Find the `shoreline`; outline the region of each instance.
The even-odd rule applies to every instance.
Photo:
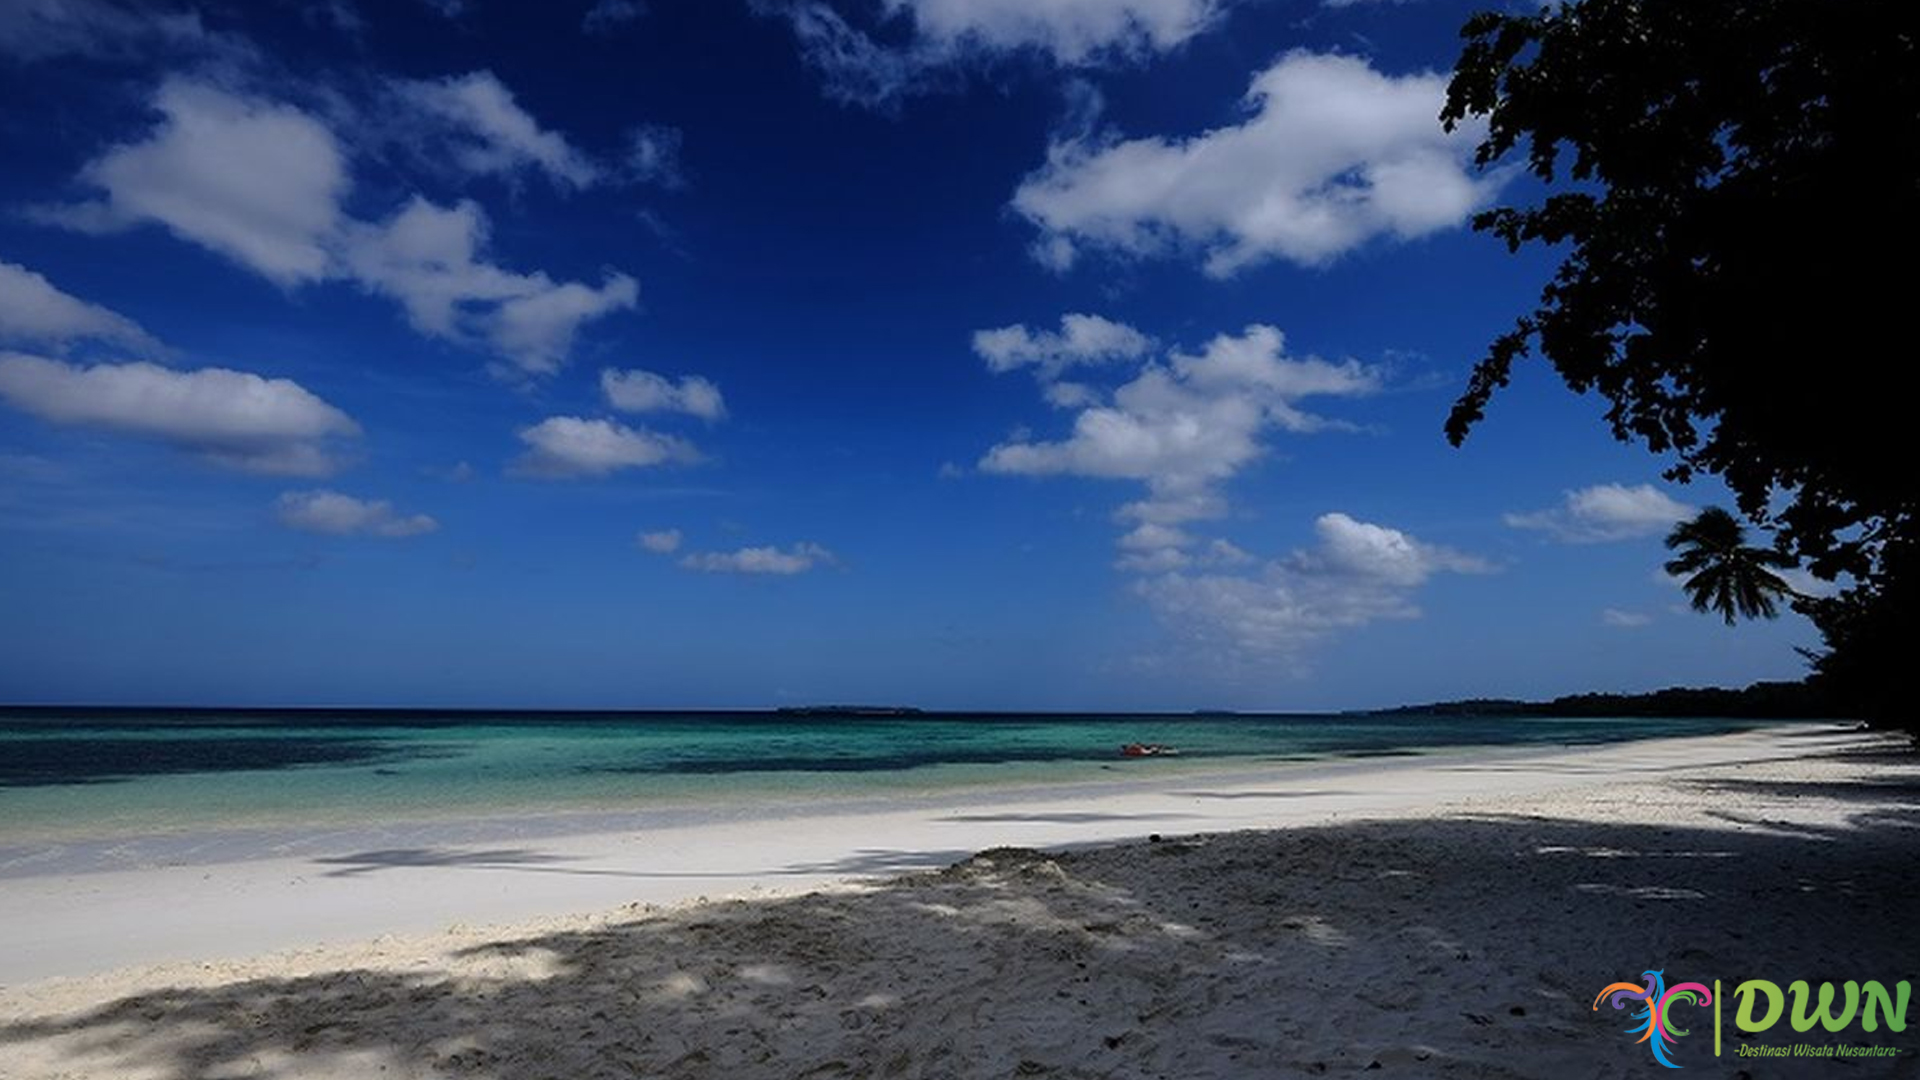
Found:
[[[1371,751],[1269,759],[1168,757],[1102,765],[1108,776],[1077,774],[1049,782],[1023,777],[916,788],[831,794],[751,789],[727,801],[669,801],[627,809],[599,807],[410,814],[396,819],[326,819],[297,825],[273,822],[211,827],[196,825],[94,835],[88,832],[0,836],[0,881],[45,876],[222,864],[345,851],[385,843],[456,845],[551,839],[728,824],[776,824],[813,818],[965,808],[1005,802],[1026,804],[1105,799],[1117,796],[1170,793],[1196,785],[1237,785],[1334,779],[1352,773],[1384,773],[1440,767],[1469,756],[1478,764],[1525,761],[1579,752],[1753,733],[1744,731],[1590,742],[1443,745],[1413,750]],[[1846,721],[1772,722],[1758,730],[1844,731],[1854,726]]]
[[[627,903],[672,904],[712,896],[792,894],[854,878],[945,867],[983,848],[1087,846],[1171,835],[1296,826],[1365,815],[1400,815],[1489,793],[1513,796],[1690,766],[1774,760],[1860,737],[1839,724],[1811,723],[1732,733],[1575,746],[1451,748],[1439,753],[1138,775],[1122,779],[810,804],[783,814],[766,805],[684,818],[652,811],[401,823],[387,828],[327,828],[281,833],[113,839],[94,854],[120,864],[5,875],[0,890],[0,990],[51,977],[82,976],[135,965],[234,959],[282,949],[348,944],[377,936],[432,934],[450,925],[503,925],[614,908]]]
[[[333,891],[257,871],[224,880],[204,867],[138,872],[147,900],[117,913],[156,938],[181,931],[168,914],[213,901],[221,919],[254,909],[281,926],[333,904],[343,938],[248,950],[241,926],[210,946],[176,935],[174,963],[0,985],[0,1076],[152,1079],[279,1074],[307,1077],[593,1076],[836,1077],[943,1074],[1090,1077],[1301,1075],[1379,1069],[1423,1076],[1635,1076],[1654,1066],[1621,1020],[1588,1007],[1597,988],[1653,967],[1683,979],[1912,978],[1920,958],[1907,900],[1920,884],[1920,762],[1894,738],[1824,725],[1735,734],[1350,770],[1331,788],[1267,780],[928,815],[910,811],[803,820],[783,836],[756,825],[691,829],[622,850],[447,851],[445,859],[308,865]],[[495,883],[540,891],[532,917],[444,922],[426,931],[365,932],[391,905],[449,893],[478,899]],[[1686,1064],[1720,1068],[1800,1037],[1783,1026],[1711,1053],[1711,1037],[1683,1038],[1673,1053]],[[1894,1057],[1854,1058],[1862,1076],[1903,1075],[1920,1044],[1918,1024],[1905,1033],[1846,1031],[1831,1038],[1890,1047]],[[90,906],[69,890],[64,910],[44,901],[0,920],[9,948]],[[703,865],[702,877],[633,877],[642,862],[658,875]],[[746,873],[755,855],[794,874]],[[604,890],[616,903],[567,907]],[[212,892],[181,895],[201,873]]]

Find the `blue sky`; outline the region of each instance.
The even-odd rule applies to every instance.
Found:
[[[1258,0],[602,0],[532,5],[493,0],[201,4],[20,0],[0,18],[0,606],[0,699],[33,702],[721,707],[845,701],[1004,709],[1319,709],[1797,677],[1812,631],[1799,616],[1731,629],[1688,611],[1658,571],[1661,534],[1691,507],[1728,500],[1718,484],[1663,485],[1659,460],[1610,440],[1597,401],[1572,396],[1542,364],[1528,364],[1462,450],[1440,436],[1447,407],[1488,340],[1527,307],[1552,264],[1467,230],[1474,209],[1535,194],[1523,178],[1471,169],[1472,132],[1444,135],[1434,118],[1468,4]]]

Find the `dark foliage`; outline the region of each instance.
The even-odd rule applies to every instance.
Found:
[[[1910,407],[1901,370],[1911,352],[1905,318],[1920,196],[1920,60],[1915,54],[1916,5],[1903,0],[1577,0],[1525,15],[1481,14],[1470,20],[1442,119],[1450,128],[1477,117],[1489,125],[1476,159],[1486,167],[1517,159],[1548,188],[1538,205],[1490,209],[1474,221],[1516,250],[1530,244],[1564,245],[1565,257],[1534,310],[1493,343],[1446,423],[1449,440],[1461,442],[1524,355],[1542,354],[1573,390],[1603,395],[1614,435],[1669,458],[1676,481],[1700,471],[1723,476],[1748,519],[1776,528],[1778,548],[1824,578],[1850,574],[1859,584],[1839,599],[1798,604],[1825,632],[1831,653],[1817,665],[1877,710],[1898,670],[1883,634],[1915,641],[1910,602],[1919,472],[1905,464]]]
[[[1642,694],[1589,693],[1557,697],[1547,702],[1504,699],[1481,699],[1410,706],[1385,711],[1388,715],[1579,717],[1661,717],[1739,719],[1834,719],[1855,717],[1849,703],[1828,694],[1823,679],[1794,682],[1757,682],[1741,689],[1673,687]]]

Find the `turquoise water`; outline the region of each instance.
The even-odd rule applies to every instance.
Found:
[[[993,785],[1024,786],[1264,765],[1529,744],[1593,743],[1745,729],[1756,723],[1714,720],[1328,716],[921,715],[893,716],[756,714],[113,711],[0,710],[0,841],[9,844],[220,828],[343,826],[519,814],[718,808],[947,793]],[[1178,758],[1122,759],[1117,748],[1134,741],[1167,743],[1182,751]]]

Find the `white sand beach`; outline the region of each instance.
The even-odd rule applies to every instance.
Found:
[[[770,820],[715,821],[656,831],[530,835],[521,842],[357,849],[355,836],[283,857],[10,878],[0,891],[0,1077],[862,1077],[866,1076],[1263,1077],[1378,1071],[1407,1076],[1630,1076],[1658,1067],[1625,1018],[1590,1008],[1601,986],[1662,968],[1670,981],[1920,978],[1910,899],[1920,887],[1920,769],[1902,741],[1823,724],[1732,735],[1157,778],[1143,771],[1124,784]],[[1795,1034],[1784,1024],[1747,1042],[1880,1043],[1902,1056],[1850,1062],[1848,1076],[1914,1076],[1920,1030]],[[1695,1008],[1674,1057],[1725,1076],[1778,1064],[1741,1059],[1729,1009],[1722,1058],[1713,1058],[1711,1009]]]

